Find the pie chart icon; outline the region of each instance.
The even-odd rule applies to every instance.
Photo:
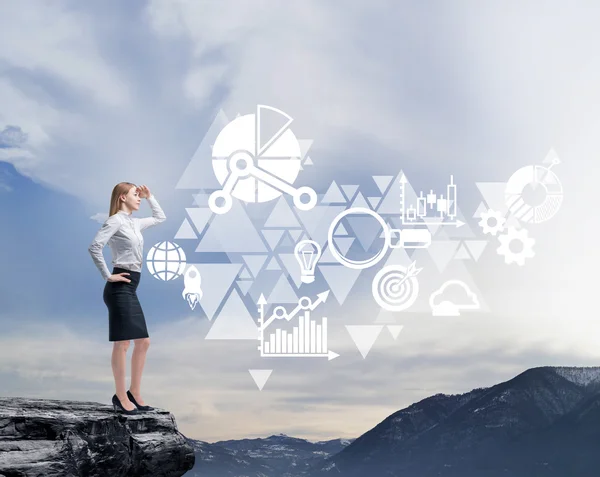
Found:
[[[267,202],[279,197],[285,192],[294,196],[294,203],[300,208],[312,208],[316,202],[316,193],[308,187],[294,188],[293,184],[301,170],[301,148],[298,140],[290,128],[293,119],[281,110],[266,105],[258,105],[255,114],[249,114],[237,117],[222,129],[216,139],[212,151],[212,165],[216,178],[223,187],[223,191],[218,191],[212,195],[209,205],[215,213],[225,213],[231,206],[231,197],[250,203]]]
[[[511,214],[522,222],[537,224],[548,220],[556,214],[563,202],[563,189],[558,177],[550,168],[539,165],[531,165],[519,169],[511,176],[506,185],[505,194],[506,203]]]

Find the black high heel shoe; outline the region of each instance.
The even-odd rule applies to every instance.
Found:
[[[154,408],[150,406],[144,405],[146,406],[139,405],[130,391],[128,389],[127,394],[127,395],[130,401],[141,411],[149,411],[154,410]]]
[[[130,415],[134,415],[139,413],[137,409],[130,410],[126,410],[122,405],[119,399],[116,394],[112,397],[112,402],[115,413],[118,409],[124,414]]]

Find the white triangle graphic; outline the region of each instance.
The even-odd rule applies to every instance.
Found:
[[[351,337],[364,359],[368,354],[382,330],[384,326],[380,325],[345,325]]]
[[[321,273],[329,285],[332,292],[339,304],[342,305],[356,282],[362,270],[350,269],[340,265],[325,265],[318,267]]]
[[[352,198],[358,189],[359,185],[342,185],[341,187],[343,192],[347,198],[348,200],[352,200]]]
[[[364,196],[359,192],[354,200],[352,204],[352,207],[359,208],[365,208],[370,209],[370,205],[367,202]]]
[[[446,268],[448,264],[452,259],[461,241],[433,241],[427,250],[429,253],[439,271],[443,272]]]
[[[198,235],[202,235],[202,233],[205,229],[212,215],[212,211],[207,208],[186,208],[186,211],[190,217],[195,227],[198,232]]]
[[[303,233],[303,230],[290,230],[288,231],[294,241],[294,242],[298,242],[301,237]]]
[[[453,258],[456,260],[471,260],[471,257],[467,249],[463,243],[458,249]]]
[[[265,228],[297,228],[301,227],[290,206],[284,196],[281,196],[264,225]]]
[[[504,215],[506,215],[508,211],[508,207],[505,200],[505,196],[506,182],[478,182],[476,185],[480,192],[486,204],[488,209],[492,209],[500,212]]]
[[[250,315],[237,290],[233,290],[222,308],[205,338],[207,340],[217,339],[220,340],[257,340],[259,336],[259,331],[258,326]]]
[[[246,254],[254,252],[267,252],[267,249],[259,234],[253,224],[240,202],[236,202],[232,208],[227,214],[219,215],[213,215],[212,219],[197,247],[196,252],[208,252],[225,251],[228,253],[242,253]],[[210,210],[210,209],[190,209],[197,215],[202,211]],[[215,244],[218,244],[218,249],[214,250]],[[196,219],[193,214],[192,220]]]
[[[175,233],[174,239],[196,239],[198,238],[187,218],[185,218],[176,234]]]
[[[256,124],[256,143],[257,147],[256,156],[262,156],[269,157],[269,155],[265,153],[269,148],[286,131],[293,120],[287,113],[272,107],[265,105],[257,105]],[[276,133],[269,131],[270,136],[264,140],[262,136],[266,128],[262,125],[267,116],[278,120],[279,124],[281,124],[285,118],[285,122]],[[280,117],[274,118],[273,113],[277,113]]]
[[[306,160],[309,160],[309,158],[305,156],[307,156],[308,152],[314,141],[311,139],[298,139],[298,141],[300,148],[301,153],[301,157],[304,158],[306,157]]]
[[[353,237],[333,237],[334,244],[342,256],[346,256],[349,250],[356,239]]]
[[[189,263],[188,267],[194,265],[198,270],[202,278],[201,287],[203,294],[200,304],[208,319],[212,320],[225,297],[231,288],[243,265],[239,263],[228,264],[216,263],[212,264],[202,263]],[[182,283],[181,290],[183,291],[184,287]]]
[[[334,233],[333,235],[334,237],[343,236],[348,236],[349,234],[345,227],[344,227],[342,223],[340,223],[336,228]]]
[[[197,205],[196,206],[201,208],[205,208],[209,207],[208,200],[210,194],[206,193],[198,193],[192,195],[194,200],[193,201],[193,205]]]
[[[261,392],[267,381],[271,375],[273,370],[271,369],[249,369],[249,372],[258,388]]]
[[[248,268],[252,276],[256,277],[265,263],[269,255],[256,254],[258,255],[243,255],[242,257]]]
[[[338,186],[335,181],[333,181],[321,201],[322,204],[326,204],[341,203],[345,204],[347,201],[342,192]]]
[[[236,282],[241,292],[246,296],[248,292],[252,285],[253,285],[254,281],[248,280],[244,280],[246,281],[238,281]]]
[[[373,176],[373,180],[374,180],[381,193],[384,194],[386,189],[394,178],[394,176]]]
[[[478,261],[487,245],[489,241],[483,240],[478,241],[472,240],[474,241],[466,241],[465,244],[469,250],[472,255],[474,260]]]
[[[281,270],[281,268],[275,257],[272,257],[265,270],[273,271],[280,270]]]
[[[298,299],[296,293],[290,284],[285,274],[280,276],[280,277],[277,283],[274,288],[271,292],[268,299],[268,303],[284,304],[297,303]]]
[[[212,171],[207,171],[206,168],[212,157],[212,151],[210,146],[215,140],[221,131],[230,121],[221,109],[216,116],[201,142],[180,178],[175,188],[178,189],[217,189],[221,186]]]
[[[381,200],[381,197],[368,197],[367,200],[372,208],[375,209],[377,208]]]
[[[487,212],[488,209],[487,208],[483,202],[481,202],[478,207],[473,216],[473,218],[481,218],[481,215],[486,212]]]
[[[270,248],[275,249],[277,245],[283,236],[285,230],[263,230],[262,233]]]
[[[320,269],[320,265],[327,264],[339,264],[339,261],[335,258],[331,252],[329,245],[327,243],[327,245],[323,251],[318,263]]]
[[[286,254],[280,253],[278,256],[283,264],[285,270],[294,283],[298,289],[302,284],[301,278],[302,278],[301,272],[300,265],[295,254]]]
[[[396,340],[404,327],[403,325],[387,325],[387,328],[391,334],[394,340]]]

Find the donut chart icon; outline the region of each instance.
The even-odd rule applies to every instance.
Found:
[[[537,165],[526,166],[517,170],[508,180],[505,191],[505,198],[510,214],[523,222],[536,224],[549,220],[558,212],[563,200],[563,190],[559,178],[550,168],[561,161],[557,159],[548,167]]]
[[[294,205],[301,210],[310,210],[317,204],[317,193],[309,187],[294,188],[293,184],[301,170],[301,148],[298,140],[290,128],[293,119],[281,110],[265,105],[258,105],[255,114],[249,114],[237,117],[222,129],[216,139],[212,151],[212,165],[216,178],[224,189],[213,192],[209,199],[209,207],[214,213],[223,214],[231,209],[233,197],[248,203],[257,203],[270,201],[286,193],[293,197]]]

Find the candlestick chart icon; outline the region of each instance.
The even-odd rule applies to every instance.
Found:
[[[400,206],[402,225],[429,225],[438,223],[441,219],[443,225],[455,225],[457,228],[465,224],[457,218],[458,203],[457,202],[457,187],[451,174],[450,178],[450,182],[446,187],[446,196],[442,193],[438,195],[432,190],[426,194],[421,191],[415,203],[408,203],[406,196],[406,188],[407,180],[403,174],[400,180],[401,188]]]
[[[257,303],[259,314],[259,336],[261,357],[327,357],[330,361],[340,355],[328,349],[328,338],[327,317],[322,317],[320,322],[311,317],[311,313],[320,305],[326,302],[330,292],[329,290],[317,295],[315,302],[306,296],[300,298],[294,309],[289,312],[282,306],[276,306],[270,316],[266,317],[265,308],[267,301],[262,293]],[[292,326],[291,330],[277,325],[282,323],[286,325],[296,318],[298,322],[296,326]]]

